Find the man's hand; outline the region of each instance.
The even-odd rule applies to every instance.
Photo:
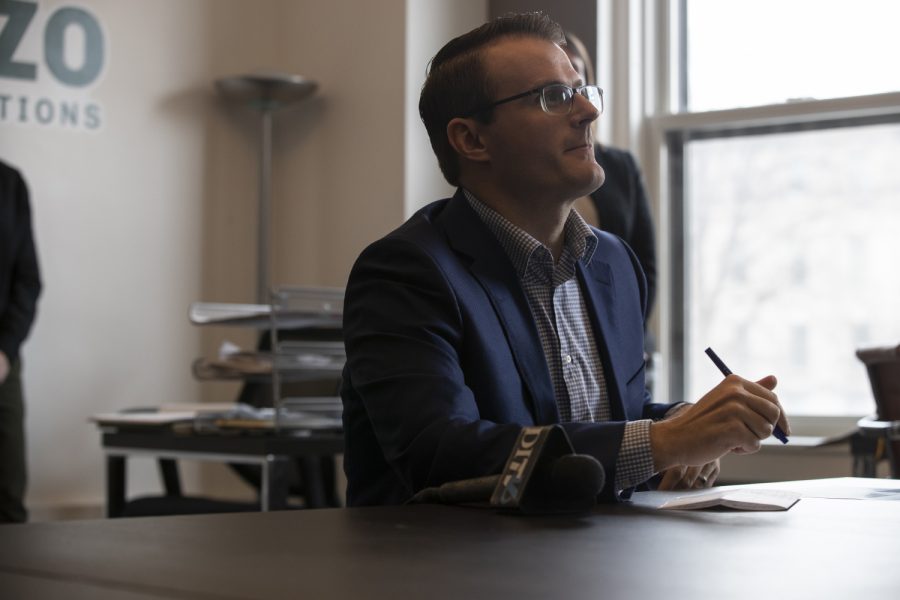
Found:
[[[8,359],[4,352],[0,351],[0,384],[4,383],[9,373],[10,368],[10,364]]]
[[[650,436],[655,469],[660,472],[675,466],[700,467],[713,462],[729,452],[742,453],[753,453],[759,449],[761,440],[771,436],[776,423],[790,436],[790,428],[782,408],[773,390],[777,383],[775,377],[768,376],[756,382],[749,381],[735,375],[730,375],[693,405],[679,412],[672,418],[651,424]]]
[[[679,466],[673,467],[665,471],[657,490],[692,489],[700,489],[710,487],[714,485],[720,471],[720,464],[718,459],[701,466]]]

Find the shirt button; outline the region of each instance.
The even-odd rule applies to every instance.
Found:
[[[572,361],[573,360],[571,355],[567,354],[563,356],[563,362],[566,364],[570,364]]]

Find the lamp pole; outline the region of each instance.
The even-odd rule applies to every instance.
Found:
[[[312,95],[318,87],[316,83],[297,75],[266,72],[222,78],[215,81],[216,89],[225,97],[246,104],[259,111],[261,124],[259,147],[257,226],[257,280],[256,299],[257,303],[264,304],[269,302],[270,284],[270,245],[272,145],[272,133],[273,113],[280,108],[296,103]]]

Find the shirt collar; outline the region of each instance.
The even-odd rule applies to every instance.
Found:
[[[464,194],[471,207],[497,238],[511,260],[519,276],[523,277],[528,267],[529,262],[536,252],[546,256],[551,256],[550,249],[522,229],[516,226],[485,203],[479,200],[470,192],[463,187]],[[577,261],[583,261],[585,265],[590,263],[598,242],[597,238],[589,226],[573,208],[564,225],[564,255],[567,254]]]

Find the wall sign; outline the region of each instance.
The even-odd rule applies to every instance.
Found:
[[[97,18],[83,7],[65,6],[49,11],[39,11],[39,3],[22,0],[0,0],[0,125],[12,124],[62,128],[76,130],[98,130],[103,124],[103,106],[93,98],[90,92],[102,75],[107,59],[107,45],[103,30]]]

